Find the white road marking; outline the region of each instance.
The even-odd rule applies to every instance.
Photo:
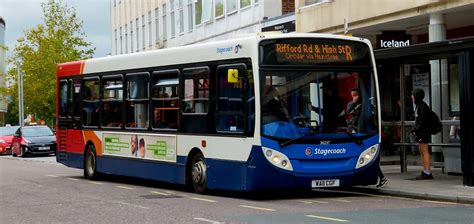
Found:
[[[215,224],[220,224],[221,222],[216,221],[203,218],[194,218],[194,220],[197,220],[210,223]]]
[[[75,181],[79,181],[81,179],[73,178],[67,178],[67,179]]]
[[[138,208],[147,209],[151,209],[148,207],[146,207],[134,204],[124,202],[120,201],[111,201],[118,204],[120,204],[130,206]]]
[[[135,188],[128,187],[119,185],[115,187],[117,187],[118,188],[130,190],[134,190]]]
[[[54,175],[47,175],[45,176],[52,177],[58,177],[60,176]]]
[[[275,211],[277,210],[273,209],[258,207],[245,205],[240,205],[240,207],[248,208],[257,210],[268,211]]]
[[[150,191],[150,193],[161,195],[168,196],[172,195],[170,194],[156,191]]]
[[[89,183],[99,185],[103,185],[103,183],[94,181],[89,181]]]
[[[341,219],[328,217],[323,216],[309,215],[304,215],[307,217],[315,218],[320,219],[332,221],[339,222],[348,222],[348,220]]]
[[[194,197],[190,197],[190,199],[202,201],[209,202],[217,202],[217,201],[209,199],[200,198]]]
[[[338,202],[348,203],[352,202],[352,201],[341,199],[330,199],[330,200]]]

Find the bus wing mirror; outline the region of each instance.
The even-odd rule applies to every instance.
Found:
[[[238,83],[238,79],[239,75],[238,69],[228,69],[228,83]]]

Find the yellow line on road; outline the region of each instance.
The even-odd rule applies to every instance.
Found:
[[[240,205],[240,207],[248,208],[257,210],[270,211],[276,211],[275,209],[271,209],[267,208],[257,207],[245,205]]]
[[[190,199],[202,201],[209,202],[217,202],[217,201],[209,199],[200,198],[194,197],[190,197]]]
[[[89,183],[98,185],[102,185],[104,184],[99,182],[93,181],[89,181]]]
[[[67,178],[67,179],[75,181],[79,181],[79,179],[75,178]]]
[[[348,220],[334,218],[322,216],[310,215],[306,215],[306,217],[308,217],[320,219],[332,221],[339,222],[348,222]]]
[[[172,195],[170,194],[156,191],[150,191],[150,193],[161,195],[168,196]]]
[[[117,185],[119,186],[115,186],[118,188],[130,190],[134,190],[136,188],[134,188],[123,186]]]
[[[58,177],[60,176],[54,175],[47,175],[45,176],[52,177]]]

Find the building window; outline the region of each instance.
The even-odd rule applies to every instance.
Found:
[[[166,41],[167,39],[167,20],[166,16],[167,12],[166,8],[166,4],[163,4],[163,14],[162,12],[163,16],[163,40]]]
[[[140,128],[144,129],[148,127],[148,106],[149,100],[148,96],[149,84],[149,73],[135,73],[133,74],[127,74],[127,85],[126,114],[126,128]]]
[[[122,39],[122,27],[120,27],[120,54],[123,54],[122,47],[122,42],[123,44]]]
[[[151,9],[148,13],[148,23],[149,39],[149,46],[151,49],[152,43],[152,22]]]
[[[215,17],[218,18],[224,15],[224,0],[216,0],[215,11]]]
[[[241,0],[240,3],[240,8],[244,8],[250,6],[251,2],[251,0]]]
[[[114,30],[115,45],[115,52],[113,53],[117,54],[118,46],[118,35],[117,37],[118,33],[117,35],[117,29]]]
[[[184,6],[182,5],[184,5],[183,1],[185,0],[179,0],[179,34],[184,33]]]
[[[237,0],[226,0],[226,12],[229,14],[237,11]]]
[[[153,73],[151,90],[153,118],[152,128],[161,129],[172,129],[177,130],[179,123],[179,99],[178,95],[179,91],[178,78],[179,73],[178,70],[173,70],[169,71],[162,71]]]
[[[140,43],[139,38],[139,20],[137,17],[136,21],[135,26],[136,24],[136,49],[137,53],[139,50],[139,46],[140,48],[139,43]]]
[[[125,26],[125,53],[128,53],[128,28],[126,23]]]
[[[158,43],[159,43],[159,12],[158,8],[155,8],[155,42]]]
[[[200,25],[202,22],[202,0],[196,0],[195,3],[195,23],[196,25]]]
[[[171,38],[174,38],[175,36],[175,9],[174,0],[170,0],[170,22],[171,34]]]
[[[131,20],[130,25],[130,31],[131,47],[131,51],[129,51],[133,53],[134,51],[134,44],[133,37],[134,39],[133,32],[133,23]]]
[[[193,29],[193,9],[192,0],[188,0],[188,6],[187,4],[188,11],[187,9],[188,13],[188,32],[191,32]]]
[[[210,71],[208,67],[200,67],[202,68],[183,69],[184,83],[184,91],[183,106],[182,110],[183,114],[207,114],[209,107],[209,77]]]
[[[146,40],[145,35],[146,37],[145,33],[146,35],[145,19],[145,15],[142,15],[142,46],[143,50],[145,50]]]

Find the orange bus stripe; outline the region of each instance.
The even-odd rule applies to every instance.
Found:
[[[90,141],[94,144],[96,151],[96,155],[98,156],[102,156],[102,146],[100,137],[97,136],[94,131],[83,131],[84,135],[84,144],[87,144],[88,141]]]

